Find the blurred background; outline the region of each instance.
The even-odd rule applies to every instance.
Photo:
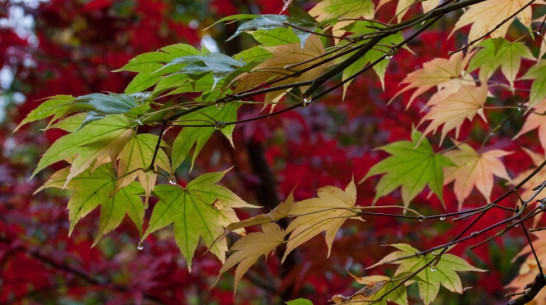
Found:
[[[73,235],[68,238],[67,192],[54,190],[32,194],[60,165],[54,166],[29,179],[40,155],[63,133],[58,130],[41,131],[46,122],[28,125],[13,134],[14,127],[44,98],[58,94],[84,95],[94,92],[123,92],[133,74],[110,72],[121,67],[133,56],[179,42],[200,46],[231,55],[253,44],[252,39],[244,34],[228,42],[224,42],[236,29],[237,24],[219,25],[203,30],[222,17],[239,13],[279,14],[284,4],[283,0],[71,0],[0,0],[0,304],[211,304],[278,304],[297,297],[308,297],[317,304],[324,304],[335,294],[349,295],[360,288],[348,275],[348,271],[360,276],[392,270],[363,270],[392,250],[378,245],[410,241],[416,248],[424,249],[447,241],[467,223],[428,221],[423,223],[385,218],[370,218],[363,222],[349,222],[338,234],[330,257],[326,258],[326,246],[322,237],[313,239],[292,254],[283,266],[279,265],[279,252],[260,262],[244,277],[234,297],[232,274],[226,273],[212,289],[221,263],[202,247],[196,254],[191,275],[168,229],[164,229],[146,240],[141,251],[137,251],[138,232],[129,221],[91,248],[98,225],[97,211],[79,222]],[[410,45],[416,56],[402,49],[389,65],[384,91],[374,73],[362,75],[349,89],[345,101],[341,103],[341,91],[335,91],[310,107],[236,127],[234,134],[235,150],[218,132],[201,152],[191,176],[184,165],[178,172],[179,183],[183,184],[202,172],[235,167],[222,182],[247,201],[264,207],[263,212],[270,210],[295,187],[296,200],[314,196],[318,188],[325,185],[345,186],[352,178],[360,180],[371,166],[387,154],[372,150],[391,141],[408,139],[412,126],[419,122],[418,111],[425,97],[406,112],[403,102],[386,103],[399,89],[398,84],[407,74],[434,57],[443,56],[461,44],[457,35],[447,38],[453,24],[450,17],[435,26]],[[468,252],[464,244],[453,251],[489,272],[462,276],[464,285],[473,287],[462,296],[443,291],[435,304],[505,304],[503,287],[517,274],[519,266],[510,261],[525,243],[522,236],[513,233]],[[511,178],[531,167],[533,162],[508,137],[521,127],[521,122],[505,125],[507,137],[490,141],[495,148],[516,151],[506,159]],[[425,215],[445,211],[436,198],[421,194],[412,206]],[[375,178],[359,186],[358,203],[369,205],[373,199]],[[463,126],[462,134],[480,137],[488,132],[483,122]],[[444,193],[448,212],[457,210],[455,197],[448,186]],[[479,225],[484,227],[507,216],[495,209]],[[539,151],[538,141],[532,135],[520,138],[520,145]],[[256,116],[260,108],[242,107],[238,118]],[[465,208],[484,204],[479,194],[472,193]],[[399,193],[380,199],[380,204],[400,204]],[[497,182],[492,198],[502,193],[507,187]],[[382,10],[386,17],[392,16],[394,5],[386,5]],[[414,303],[418,291],[412,286],[409,300]],[[293,0],[308,10],[314,3]],[[240,211],[241,219],[250,215]],[[500,113],[492,122],[503,119]]]

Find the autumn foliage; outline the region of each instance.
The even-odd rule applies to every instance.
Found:
[[[542,264],[546,253],[542,215],[546,207],[546,122],[545,5],[544,1],[510,0],[324,0],[311,3],[300,1],[213,1],[209,3],[144,0],[140,1],[61,1],[1,4],[3,70],[2,99],[5,115],[0,136],[4,149],[0,159],[0,304],[74,303],[79,304],[384,304],[546,304]],[[36,24],[28,30],[15,22],[16,15]]]

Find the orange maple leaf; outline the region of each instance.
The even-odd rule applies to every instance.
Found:
[[[423,68],[410,73],[401,82],[409,84],[398,92],[391,100],[400,94],[411,89],[418,88],[412,95],[407,105],[408,108],[415,98],[421,94],[427,91],[435,86],[439,86],[461,76],[463,69],[467,62],[466,58],[463,59],[463,56],[460,52],[453,55],[448,59],[442,58],[436,58],[423,64]]]
[[[438,127],[443,124],[442,133],[442,141],[447,133],[454,128],[456,129],[456,137],[458,137],[461,126],[465,119],[472,120],[477,113],[486,121],[483,111],[483,106],[486,101],[488,91],[487,86],[476,87],[475,85],[462,85],[456,92],[449,94],[440,100],[435,100],[430,110],[421,120],[419,125],[428,120],[431,121],[423,133],[423,137],[432,132],[435,132]],[[441,90],[438,94],[442,94]]]
[[[511,180],[504,165],[499,158],[512,153],[502,150],[491,150],[480,154],[467,144],[459,143],[457,149],[452,151],[446,152],[445,156],[449,158],[457,167],[444,167],[444,173],[445,177],[444,186],[455,180],[454,191],[458,200],[458,206],[461,210],[463,200],[468,197],[470,193],[475,186],[486,199],[489,203],[494,181],[494,175],[507,180]]]

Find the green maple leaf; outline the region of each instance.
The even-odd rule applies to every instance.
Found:
[[[480,68],[479,76],[481,80],[486,81],[490,78],[499,66],[512,87],[518,71],[519,71],[522,58],[531,59],[535,59],[527,46],[520,42],[510,42],[503,38],[493,38],[491,39],[487,39],[478,45],[482,48],[471,58],[468,68],[468,72],[473,71]]]
[[[154,194],[160,199],[154,208],[150,219],[149,226],[143,238],[156,231],[172,223],[173,227],[175,240],[183,255],[188,260],[188,267],[191,271],[192,259],[200,238],[220,260],[224,262],[227,250],[227,243],[225,239],[217,240],[223,233],[228,224],[239,221],[233,208],[248,207],[256,207],[246,203],[242,199],[225,187],[216,184],[225,175],[226,171],[203,174],[193,180],[184,188],[177,185],[159,185],[155,187]]]
[[[138,177],[145,194],[145,206],[147,206],[149,196],[155,185],[157,178],[157,174],[153,171],[149,170],[155,151],[158,140],[158,136],[151,134],[138,134],[130,139],[123,148],[119,154],[118,175],[117,188],[122,188],[128,185]],[[163,149],[160,146],[157,152],[153,170],[157,170],[158,167],[170,173],[172,172],[168,157]],[[161,144],[165,147],[165,142]]]
[[[214,132],[216,128],[210,127],[184,127],[178,135],[173,143],[172,156],[172,169],[178,168],[183,161],[188,157],[192,147],[194,150],[191,163],[192,167],[197,156]],[[186,124],[192,125],[197,124],[214,124],[214,122],[231,122],[237,120],[237,111],[240,105],[239,103],[234,102],[226,104],[222,109],[214,106],[206,108],[202,110],[185,115],[182,119],[177,122],[183,125]],[[232,144],[232,133],[235,125],[228,125],[220,130],[228,139]]]
[[[73,158],[70,173],[65,183],[68,183],[71,179],[84,171],[91,166],[94,160],[103,159],[108,156],[112,160],[116,160],[117,156],[125,144],[132,136],[131,123],[124,115],[109,115],[103,119],[91,122],[82,128],[57,140],[43,155],[32,175],[34,175],[46,167],[56,162]]]
[[[101,206],[101,211],[99,228],[99,232],[95,240],[94,245],[99,241],[101,237],[118,227],[126,214],[130,217],[140,232],[142,233],[142,229],[144,214],[144,206],[140,197],[143,191],[138,183],[133,183],[121,189],[114,193],[116,186],[116,179],[114,170],[111,164],[103,164],[93,171],[87,170],[75,177],[68,184],[66,181],[70,173],[69,167],[64,168],[53,174],[47,182],[37,190],[37,192],[45,188],[65,188],[73,192],[68,204],[70,225],[69,234],[71,234],[77,222],[99,206]]]
[[[386,54],[389,54],[391,49],[388,46],[396,45],[404,40],[401,32],[397,32],[382,39],[378,44],[378,45],[368,52],[345,69],[343,70],[342,79],[345,80],[361,70],[368,64],[374,62]],[[371,33],[373,32],[372,26],[378,26],[370,21],[358,21],[350,25],[346,29],[356,35],[361,35]],[[372,67],[376,73],[380,80],[383,88],[385,87],[384,78],[386,70],[392,56],[390,56],[380,61]],[[348,87],[352,81],[349,81],[343,84],[343,97],[344,97]],[[348,57],[353,54],[351,53],[341,59],[347,59]]]
[[[531,91],[529,97],[529,102],[528,106],[529,108],[542,101],[546,96],[546,61],[540,60],[538,65],[531,67],[527,72],[521,79],[534,79],[531,87]]]
[[[49,98],[29,113],[23,120],[15,129],[14,132],[24,125],[28,123],[47,118],[53,116],[49,123],[50,125],[57,120],[62,118],[67,115],[76,111],[83,110],[90,110],[93,108],[89,105],[79,105],[74,103],[74,97],[70,95],[57,95]]]
[[[155,52],[144,53],[137,56],[132,59],[125,66],[113,72],[126,71],[136,72],[138,73],[128,85],[125,91],[126,94],[130,94],[145,90],[159,82],[166,74],[175,73],[180,69],[180,65],[173,65],[167,68],[164,68],[165,64],[181,56],[197,55],[201,52],[189,45],[180,43],[174,45],[166,46]]]
[[[434,153],[430,144],[426,138],[421,139],[421,133],[415,131],[412,135],[412,142],[408,141],[398,141],[379,148],[391,154],[391,156],[373,166],[361,182],[371,176],[386,173],[381,178],[376,187],[376,194],[373,203],[379,198],[388,194],[401,185],[402,197],[405,207],[423,190],[426,185],[439,197],[443,204],[442,190],[444,179],[442,167],[453,166],[453,163],[446,157],[442,155]]]
[[[459,275],[455,272],[471,271],[482,272],[487,271],[474,267],[464,260],[457,256],[450,254],[443,254],[439,256],[433,253],[429,253],[424,255],[416,255],[420,251],[407,244],[393,244],[389,245],[399,250],[388,255],[372,267],[388,263],[396,259],[414,255],[416,256],[402,259],[396,262],[399,266],[395,272],[395,276],[411,274],[417,271],[430,262],[431,264],[416,274],[414,278],[418,284],[419,288],[419,294],[425,305],[427,305],[434,301],[439,291],[441,285],[452,292],[463,293],[463,287]]]

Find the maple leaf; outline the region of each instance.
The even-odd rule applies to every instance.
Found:
[[[138,134],[130,139],[124,146],[119,155],[118,173],[117,188],[122,188],[134,181],[137,176],[144,190],[145,196],[145,206],[147,206],[148,199],[155,184],[157,178],[157,174],[149,170],[155,151],[155,147],[158,141],[158,136],[151,134]],[[162,148],[160,147],[157,152],[153,170],[157,170],[158,167],[163,169],[169,173],[172,172],[168,157]]]
[[[319,22],[331,19],[344,18],[356,18],[360,17],[369,18],[373,18],[374,14],[374,6],[372,1],[366,0],[365,1],[359,0],[324,0],[315,5],[309,12],[310,15],[316,18]]]
[[[69,234],[70,236],[77,222],[84,217],[100,205],[101,209],[99,228],[99,232],[95,240],[94,245],[99,241],[101,237],[118,227],[126,214],[130,217],[138,229],[141,234],[144,215],[144,206],[139,196],[142,192],[142,188],[137,184],[131,184],[116,191],[116,179],[114,169],[110,163],[101,165],[93,171],[87,170],[75,177],[68,184],[66,181],[70,173],[69,167],[66,167],[53,174],[47,182],[36,191],[37,192],[45,188],[64,188],[73,192],[68,204],[70,225]]]
[[[533,189],[538,186],[542,184],[546,179],[546,168],[543,168],[539,171],[524,184],[518,192],[521,198],[525,200],[532,197],[535,192]],[[544,154],[535,153],[528,149],[522,148],[531,158],[535,168],[529,169],[522,172],[516,177],[509,182],[510,185],[518,185],[522,181],[532,174],[542,162],[546,159]],[[534,218],[533,225],[536,226],[543,215],[539,214]],[[519,200],[516,204],[520,204]],[[539,204],[537,201],[537,205]]]
[[[367,179],[368,177],[384,173],[376,187],[376,193],[373,203],[380,197],[385,196],[401,185],[402,191],[402,198],[405,206],[408,206],[411,200],[421,192],[427,184],[432,192],[443,202],[442,191],[444,176],[442,169],[444,167],[453,165],[451,161],[443,155],[434,153],[430,144],[426,138],[421,139],[421,133],[414,131],[412,135],[412,142],[408,141],[401,141],[392,143],[378,148],[391,154],[391,156],[373,166],[366,175],[359,183]]]
[[[502,150],[491,150],[480,154],[467,144],[459,143],[456,149],[443,154],[450,159],[456,166],[444,169],[445,179],[444,184],[448,184],[455,180],[454,191],[458,200],[459,209],[461,209],[464,199],[468,197],[470,193],[475,186],[489,203],[494,181],[493,175],[507,180],[511,180],[504,165],[499,159],[512,153]]]
[[[177,169],[180,165],[189,155],[192,148],[194,149],[191,161],[191,167],[192,167],[199,153],[215,131],[214,127],[184,127],[177,136],[174,141],[171,158],[172,158],[172,168]],[[209,107],[202,110],[191,113],[178,120],[177,123],[183,124],[216,124],[229,122],[233,122],[237,120],[237,114],[240,104],[235,102],[231,102],[222,107]],[[225,125],[219,131],[226,136],[233,146],[232,135],[235,125]]]
[[[345,19],[356,19],[358,18],[373,19],[374,15],[374,5],[372,1],[368,0],[325,0],[320,2],[309,11],[309,15],[316,17],[317,21],[321,22],[330,20]],[[339,37],[345,33],[344,27],[354,22],[354,21],[348,20],[334,22],[332,28],[332,35]],[[336,38],[336,43],[340,40]]]
[[[436,58],[423,64],[423,68],[412,72],[405,77],[402,81],[403,84],[407,83],[408,85],[398,92],[391,100],[392,101],[396,97],[404,92],[414,88],[418,88],[412,95],[407,105],[408,108],[416,97],[434,87],[450,81],[453,79],[460,77],[467,60],[460,52],[454,54],[448,59],[440,58]]]
[[[352,209],[356,202],[356,187],[353,179],[343,190],[334,186],[327,186],[320,188],[317,192],[319,198],[312,198],[296,202],[292,206],[290,210],[290,217],[297,217],[291,222],[286,230],[286,233],[291,233],[287,243],[286,250],[283,256],[282,261],[297,247],[322,232],[326,231],[325,239],[328,247],[328,257],[330,254],[331,246],[337,232],[346,219],[352,217],[356,214]]]
[[[242,237],[233,244],[230,249],[232,253],[226,260],[219,272],[218,278],[222,274],[236,265],[237,265],[234,278],[234,290],[236,290],[239,282],[242,277],[248,270],[262,255],[266,256],[276,248],[276,247],[284,242],[285,233],[277,224],[269,222],[262,224],[262,232],[250,233]]]
[[[74,111],[78,108],[74,103],[74,97],[70,95],[58,95],[51,97],[42,103],[28,114],[15,129],[14,132],[24,125],[28,123],[47,118],[53,116],[48,125],[50,125],[55,121]],[[82,111],[84,109],[87,107],[83,107]]]
[[[450,291],[462,294],[463,290],[462,284],[459,276],[456,272],[470,271],[481,272],[487,271],[474,267],[460,257],[450,254],[443,254],[440,256],[432,253],[428,253],[423,255],[415,255],[421,251],[407,244],[391,244],[391,246],[399,250],[389,254],[377,263],[369,268],[389,263],[398,258],[405,258],[393,263],[399,265],[395,273],[395,276],[410,274],[415,272],[427,264],[431,263],[429,267],[425,268],[416,274],[414,278],[418,285],[419,289],[419,294],[425,305],[432,303],[438,294],[441,285]]]
[[[535,280],[536,275],[540,272],[535,258],[532,252],[531,246],[529,244],[512,259],[512,264],[518,258],[527,254],[527,257],[520,267],[518,275],[504,288],[512,289],[518,291],[523,290],[527,285]],[[537,237],[533,242],[533,246],[539,260],[542,263],[546,262],[546,231],[539,231],[531,233]],[[542,289],[532,301],[527,304],[531,305],[546,305],[546,290]]]
[[[490,37],[504,37],[511,22],[506,22],[496,29],[495,28],[505,20],[529,3],[527,0],[496,0],[492,1],[486,1],[473,5],[467,10],[463,14],[456,23],[452,33],[457,30],[467,25],[472,24],[468,37],[468,41],[472,41],[481,37],[492,31]],[[528,6],[515,16],[525,26],[530,27],[531,23],[532,11],[530,6]]]
[[[521,79],[526,79],[533,80],[531,87],[531,91],[529,95],[529,100],[528,107],[532,107],[536,104],[542,101],[546,96],[546,61],[543,60],[539,60],[538,64],[530,68],[526,73]]]
[[[289,75],[318,63],[322,58],[314,59],[324,54],[324,48],[320,38],[316,35],[311,35],[306,41],[302,49],[299,43],[294,43],[275,46],[266,48],[273,56],[252,69],[250,73],[246,73],[238,78],[233,90],[234,94],[249,89],[254,88],[263,83],[283,76]],[[329,67],[331,63],[325,63],[301,74],[275,83],[275,86],[291,83],[305,81],[314,79],[320,75],[323,71]],[[265,95],[264,106],[277,101],[285,94],[286,90],[280,90],[271,92]],[[297,69],[286,69],[286,67],[294,64],[298,64]],[[303,91],[309,86],[302,86],[300,89]],[[304,64],[299,64],[303,62],[307,62]]]
[[[402,42],[404,38],[400,32],[398,32],[381,39],[377,46],[370,50],[363,56],[342,71],[342,80],[344,81],[362,69],[368,64],[374,62],[392,50],[388,46],[396,45]],[[372,33],[378,25],[368,21],[357,21],[345,28],[354,34],[360,35],[370,33]],[[384,78],[388,64],[390,63],[390,58],[385,58],[373,66],[373,69],[380,79],[383,89],[385,88]],[[349,80],[343,84],[343,100],[347,89],[353,80]],[[345,56],[340,58],[340,60],[345,60],[353,54],[351,52]]]
[[[482,82],[486,83],[498,67],[501,67],[501,70],[511,86],[513,87],[513,83],[520,68],[522,58],[530,59],[534,59],[534,57],[527,46],[520,42],[510,42],[503,38],[496,38],[483,41],[477,46],[482,47],[474,54],[468,65],[468,72],[480,69],[479,77]]]
[[[187,184],[186,188],[176,185],[157,185],[154,190],[154,194],[159,198],[159,202],[155,205],[149,222],[149,226],[142,239],[143,240],[150,234],[172,223],[173,227],[175,240],[183,255],[188,262],[188,268],[191,272],[191,262],[200,238],[223,263],[227,249],[226,239],[217,239],[224,233],[224,229],[231,223],[237,222],[238,218],[233,209],[243,207],[254,208],[228,189],[215,183],[220,181],[227,171],[202,174]]]
[[[372,304],[386,305],[391,302],[401,305],[408,305],[406,286],[402,285],[387,295],[384,294],[394,288],[398,283],[390,278],[385,276],[375,275],[364,277],[358,277],[349,273],[358,283],[365,286],[349,297],[338,295],[333,296],[331,300],[334,304],[352,304],[359,305]]]
[[[546,98],[543,101],[537,104],[533,107],[533,111],[528,114],[524,124],[521,129],[516,136],[512,139],[515,139],[524,134],[534,129],[538,129],[538,137],[543,149],[546,153]]]
[[[132,136],[131,123],[124,115],[110,115],[100,120],[91,122],[80,129],[59,139],[44,153],[32,175],[33,176],[46,167],[56,162],[76,156],[72,163],[69,175],[65,183],[68,183],[71,179],[91,166],[93,161],[102,159],[108,157],[112,160],[116,160],[119,153],[125,144]]]
[[[239,222],[235,222],[230,224],[227,228],[230,231],[234,231],[246,227],[276,221],[289,215],[295,202],[292,191],[286,200],[277,205],[273,210],[266,214],[260,214],[249,218]]]
[[[477,113],[486,121],[483,111],[483,106],[486,102],[488,91],[487,86],[476,87],[475,85],[462,85],[453,93],[440,100],[435,101],[430,110],[421,120],[419,125],[428,120],[431,121],[423,133],[423,137],[432,132],[435,132],[438,127],[443,124],[441,142],[447,133],[455,127],[457,139],[461,126],[465,119],[472,120]]]

